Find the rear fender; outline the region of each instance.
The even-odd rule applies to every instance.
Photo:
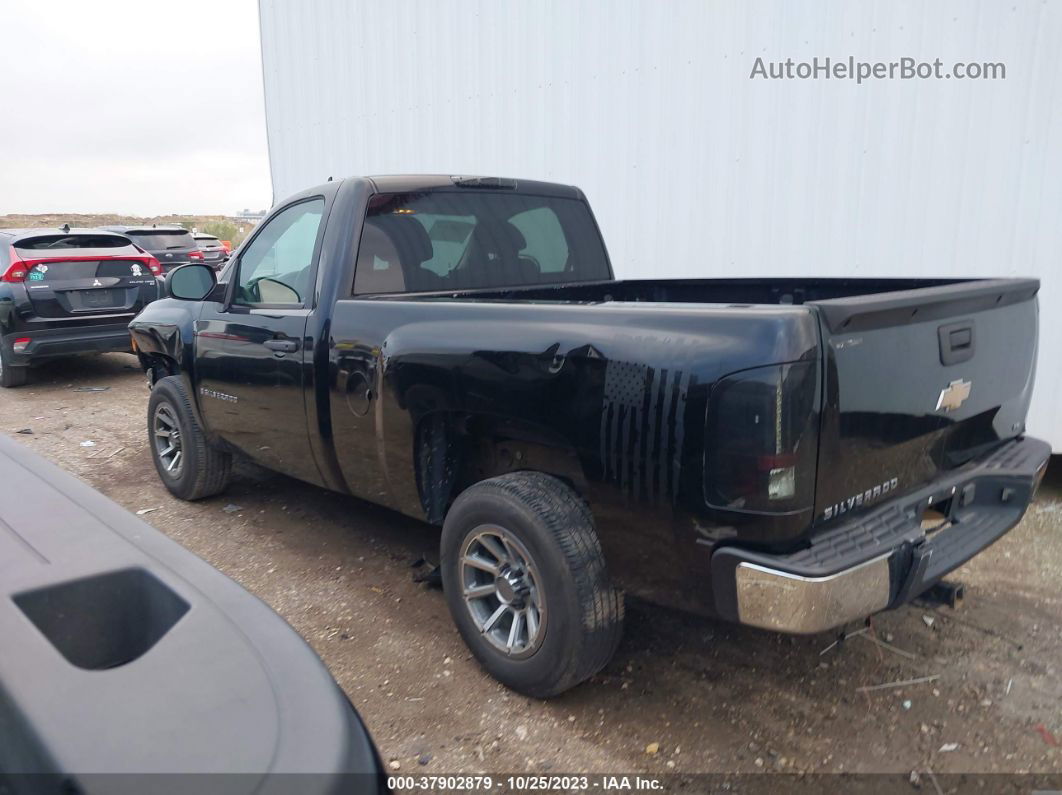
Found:
[[[477,482],[513,471],[537,471],[557,477],[582,494],[586,494],[587,482],[577,451],[554,432],[519,419],[454,411],[440,410],[423,415],[417,422],[414,437],[414,458],[417,487],[426,520],[433,524],[441,524],[451,503],[464,489]]]

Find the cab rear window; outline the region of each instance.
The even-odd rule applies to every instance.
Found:
[[[483,191],[436,191],[377,195],[371,202],[363,229],[356,266],[354,294],[439,291],[511,287],[608,280],[611,276],[604,245],[586,202],[576,199]]]

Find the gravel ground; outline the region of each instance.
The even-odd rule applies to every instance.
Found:
[[[966,604],[959,610],[912,606],[874,618],[872,635],[857,636],[829,649],[833,635],[792,638],[698,618],[629,600],[625,639],[612,663],[592,681],[550,702],[537,702],[511,693],[486,676],[469,655],[451,624],[441,592],[412,582],[410,562],[436,548],[437,531],[384,509],[253,468],[242,470],[227,494],[195,504],[177,502],[159,483],[147,451],[145,425],[147,389],[131,355],[113,354],[56,361],[32,373],[28,387],[0,391],[1,428],[133,511],[153,509],[142,517],[271,604],[315,648],[364,717],[391,769],[428,774],[462,772],[738,773],[771,770],[830,772],[1062,772],[1062,670],[1062,461],[1055,460],[1039,499],[1018,528],[954,575],[967,584]],[[909,687],[860,692],[863,686],[933,676],[938,679]],[[108,387],[100,392],[76,391],[80,387]]]

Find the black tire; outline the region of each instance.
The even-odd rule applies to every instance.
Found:
[[[468,488],[456,499],[445,520],[441,544],[441,563],[444,592],[457,629],[476,658],[492,676],[515,691],[537,698],[548,698],[572,688],[600,671],[610,661],[622,636],[624,606],[622,593],[611,585],[589,508],[571,488],[554,477],[534,472],[515,472],[483,481]],[[541,637],[533,648],[529,636],[524,657],[516,658],[499,649],[487,638],[464,595],[469,570],[460,562],[466,547],[484,532],[483,527],[502,528],[531,554],[529,569],[535,570],[545,607],[545,621],[540,625]],[[488,611],[498,602],[482,596]]]
[[[9,362],[9,356],[0,344],[0,387],[9,388],[21,386],[25,384],[27,380],[27,374],[28,368],[24,366],[12,366]]]
[[[148,405],[148,441],[154,463],[160,478],[169,491],[178,498],[191,501],[219,494],[227,488],[232,470],[232,455],[211,446],[198,423],[183,381],[179,376],[168,376],[157,381],[152,390]],[[163,415],[175,423],[178,432],[177,439],[180,458],[175,466],[169,468],[161,453],[160,444],[168,444],[170,440],[156,444],[156,418]]]

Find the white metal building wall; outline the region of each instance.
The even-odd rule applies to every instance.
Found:
[[[761,275],[955,276],[1038,275],[1042,280],[1040,361],[1030,428],[1062,450],[1062,43],[1062,3],[1037,1],[851,2],[586,0],[523,2],[516,0],[259,0],[270,164],[276,199],[333,176],[413,172],[502,175],[567,182],[583,188],[594,206],[619,277]],[[923,60],[1004,62],[1006,80],[765,81],[749,79],[754,61],[851,56],[863,61]]]

